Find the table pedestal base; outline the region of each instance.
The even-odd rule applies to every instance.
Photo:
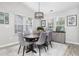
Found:
[[[37,53],[34,49],[33,44],[31,44],[30,46],[29,44],[28,50],[25,52],[27,53],[31,51],[35,53]]]

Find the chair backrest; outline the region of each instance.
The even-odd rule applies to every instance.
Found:
[[[41,32],[39,38],[38,42],[40,45],[45,43],[46,39],[46,32]]]
[[[48,34],[47,41],[51,41],[52,39],[52,31],[48,32]]]
[[[19,44],[22,45],[24,45],[25,41],[23,37],[23,33],[18,33]]]

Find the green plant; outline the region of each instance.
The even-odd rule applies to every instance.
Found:
[[[37,31],[41,30],[44,31],[44,28],[42,27],[37,27]]]

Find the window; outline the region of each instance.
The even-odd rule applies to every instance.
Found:
[[[49,23],[48,24],[48,30],[53,31],[53,22]]]
[[[7,13],[0,12],[0,24],[9,24],[9,14]]]
[[[23,17],[19,15],[16,15],[15,18],[15,33],[22,32],[23,32]]]
[[[5,24],[9,24],[9,14],[7,13],[5,13],[4,17],[5,15]]]
[[[64,17],[59,17],[57,21],[56,22],[56,31],[65,31],[65,21]]]

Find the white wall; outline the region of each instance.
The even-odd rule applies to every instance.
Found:
[[[44,19],[41,20],[46,20],[48,22],[46,23],[54,21],[52,22],[54,22],[54,26],[53,30],[55,31],[56,29],[56,21],[58,18],[59,17],[64,17],[65,21],[65,25],[66,37],[66,43],[68,43],[79,44],[79,35],[78,37],[79,33],[79,8],[77,7],[70,9],[58,12],[45,14]],[[67,26],[67,16],[69,16],[70,15],[77,15],[77,26],[70,26],[72,27]],[[37,21],[36,23],[33,23],[38,25],[35,25],[35,27],[40,24],[39,22],[41,21]],[[47,28],[47,23],[46,26]]]
[[[12,2],[8,3],[10,2],[5,3],[7,2],[3,3],[1,1],[0,6],[0,12],[2,12],[9,13],[10,17],[9,15],[9,22],[11,23],[7,24],[0,24],[0,46],[1,46],[12,43],[17,42],[17,37],[14,32],[14,27],[15,15],[22,15],[24,18],[24,26],[26,23],[26,19],[27,21],[28,17],[32,17],[32,18],[33,18],[33,23],[33,29],[35,29],[39,26],[41,25],[40,22],[40,20],[36,19],[34,19],[33,17],[35,16],[32,15],[34,15],[33,11],[29,8],[21,3],[10,3]],[[77,22],[78,20],[77,25],[76,27],[68,27],[66,23],[66,27],[65,25],[66,29],[66,42],[73,43],[79,43],[79,38],[78,40],[79,36],[78,37],[79,33],[78,35],[79,29],[79,8],[73,8],[75,9],[71,9],[59,12],[55,13],[50,15],[50,14],[45,15],[45,18],[42,20],[47,20],[48,23],[50,20],[54,21],[54,23],[55,23],[55,19],[60,16],[64,17],[65,19],[65,21],[67,21],[67,17],[68,15],[72,15],[77,14]],[[55,29],[55,24],[54,25],[54,31]]]
[[[0,2],[0,12],[1,12],[9,13],[9,24],[0,24],[0,46],[4,46],[11,43],[17,42],[17,37],[14,32],[14,27],[15,15],[22,15],[24,17],[24,21],[26,24],[26,19],[27,21],[28,17],[32,17],[33,13],[31,9],[21,3],[15,3],[11,2],[13,3],[9,2],[11,3],[7,2],[8,3],[4,2]]]
[[[51,15],[55,17],[54,21],[55,19],[56,21],[56,17],[63,17],[65,18],[66,25],[65,23],[66,35],[66,42],[69,43],[79,44],[79,38],[78,40],[79,36],[78,37],[79,33],[79,9],[77,8],[73,8],[75,9],[71,9],[59,12],[52,14],[54,15]],[[72,27],[67,26],[67,16],[70,15],[77,15],[77,26],[70,26]]]

